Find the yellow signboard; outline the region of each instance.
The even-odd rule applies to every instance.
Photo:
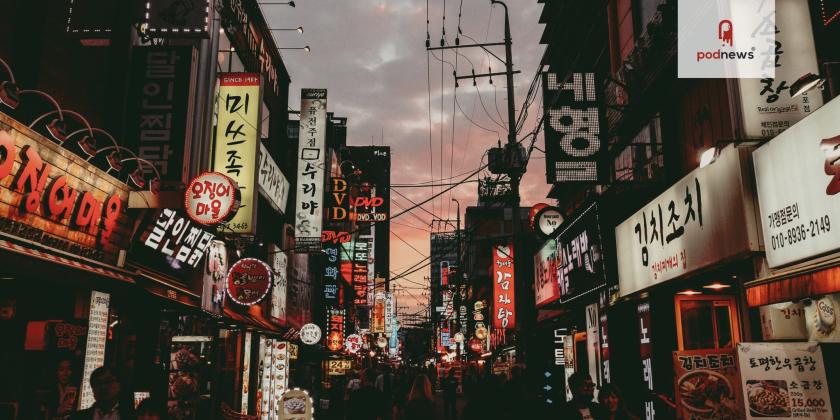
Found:
[[[241,206],[232,220],[221,224],[223,231],[244,234],[254,234],[256,229],[256,197],[257,183],[256,179],[260,140],[259,128],[260,124],[261,94],[261,81],[259,73],[221,73],[220,78],[218,113],[213,160],[213,171],[225,174],[237,183],[241,192]]]

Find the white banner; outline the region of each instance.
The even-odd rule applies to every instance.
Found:
[[[285,214],[289,193],[290,183],[275,162],[269,153],[267,148],[261,142],[260,147],[258,174],[258,184],[260,193],[264,196],[275,210]]]
[[[105,351],[107,336],[110,296],[108,293],[99,292],[94,290],[91,294],[87,337],[80,397],[79,402],[79,409],[86,409],[93,405],[94,401],[92,389],[90,382],[91,373],[97,368],[104,365]]]
[[[753,153],[758,199],[768,265],[773,268],[804,260],[840,249],[840,220],[836,215],[840,214],[840,164],[837,160],[840,155],[840,100],[835,99],[806,119],[800,122],[759,148]]]
[[[588,368],[590,376],[598,386],[601,384],[601,375],[599,371],[600,365],[600,337],[599,330],[600,320],[598,304],[594,303],[586,306],[586,336],[588,363]]]
[[[759,239],[755,220],[750,175],[742,161],[746,159],[746,149],[729,146],[723,150],[712,165],[694,170],[616,228],[616,238],[620,293],[624,296],[736,256],[759,250]]]
[[[790,90],[792,84],[807,73],[820,74],[816,54],[808,2],[807,0],[775,0],[776,7],[775,20],[776,29],[775,38],[775,54],[769,58],[771,63],[775,61],[775,77],[755,78],[738,78],[740,93],[744,133],[747,138],[767,138],[778,134],[818,109],[823,103],[821,93],[816,90],[804,93],[792,98]]]
[[[738,348],[738,355],[746,415],[746,419],[811,419],[826,420],[833,419],[832,409],[822,352],[816,343],[739,343]]]
[[[297,179],[297,189],[295,217],[295,236],[297,247],[297,252],[321,252],[321,234],[323,219],[325,160],[325,148],[327,97],[327,89],[302,89],[301,96]]]
[[[804,305],[800,302],[796,303],[792,302],[786,302],[762,306],[759,309],[762,328],[762,337],[764,341],[779,340],[805,340],[807,336]]]
[[[249,401],[250,379],[251,348],[252,333],[246,330],[244,343],[242,380],[241,401],[240,413],[244,414],[248,414]]]
[[[287,254],[274,244],[269,244],[269,256],[268,261],[269,265],[272,269],[274,282],[271,298],[271,310],[270,315],[278,320],[284,325],[287,320],[286,312],[287,284],[287,273],[288,259]]]

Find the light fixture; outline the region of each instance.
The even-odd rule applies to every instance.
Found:
[[[697,295],[702,294],[702,292],[693,290],[692,289],[688,289],[679,292],[676,294],[683,295],[689,295],[689,296],[693,295]]]
[[[301,47],[284,47],[276,48],[279,50],[302,50],[308,53],[309,51],[310,53],[311,49],[307,44],[307,46]]]
[[[718,152],[718,148],[714,146],[705,150],[700,154],[699,163],[699,168],[703,168],[709,165],[714,162],[717,156]]]
[[[59,114],[59,119],[52,119],[46,126],[48,133],[54,138],[62,144],[70,137],[74,134],[84,131],[87,131],[92,134],[90,125],[86,118],[77,112],[67,109],[57,109],[43,114],[34,120],[29,124],[29,128],[33,128],[43,119],[54,114]],[[74,117],[79,121],[83,123],[84,127],[80,130],[69,134],[67,132],[67,125],[63,119],[64,115],[70,115]]]
[[[262,2],[257,4],[264,5],[287,5],[293,8],[295,7],[295,3],[294,1],[291,1],[287,2]]]
[[[819,76],[809,72],[807,73],[791,84],[790,89],[790,96],[793,98],[801,94],[816,88],[821,88],[825,82],[825,79],[819,77]]]
[[[719,282],[715,282],[710,284],[702,286],[706,289],[719,290],[731,287],[730,285],[721,283]]]
[[[6,69],[9,79],[0,83],[0,102],[10,108],[15,109],[19,103],[19,89],[16,84],[14,75],[10,67],[4,60],[0,59],[0,63]]]
[[[296,31],[300,34],[303,34],[304,30],[302,26],[300,26],[296,28],[271,28],[268,30],[273,31]]]
[[[141,163],[147,164],[155,174],[155,177],[149,181],[149,190],[156,194],[159,192],[160,182],[161,176],[157,168],[152,163],[145,159],[137,157],[132,157],[121,160],[120,162],[123,163],[127,161],[137,161],[138,163],[137,168],[129,174],[128,179],[138,188],[142,189],[146,186],[145,173],[141,168]]]

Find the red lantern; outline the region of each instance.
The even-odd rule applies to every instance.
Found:
[[[473,337],[473,338],[469,340],[469,346],[470,350],[476,353],[477,353],[481,352],[482,348],[482,341],[477,338]]]
[[[331,351],[338,351],[342,349],[343,345],[343,335],[338,331],[333,331],[328,335],[327,340],[327,348]]]

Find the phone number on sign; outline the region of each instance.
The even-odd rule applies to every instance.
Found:
[[[831,227],[830,217],[826,214],[815,219],[810,220],[806,223],[791,227],[781,232],[771,235],[771,245],[773,250],[783,248],[787,245],[793,245],[821,235],[830,231]]]

